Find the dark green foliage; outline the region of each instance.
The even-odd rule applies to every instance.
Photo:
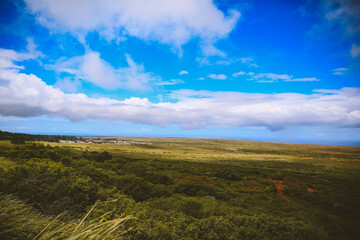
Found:
[[[122,190],[125,194],[130,195],[134,200],[139,201],[144,201],[151,198],[157,197],[166,196],[170,195],[169,191],[164,187],[160,185],[155,185],[143,179],[143,178],[132,175],[126,175],[118,178],[116,183],[118,188]]]
[[[185,234],[194,239],[211,239],[215,240],[228,239],[246,239],[253,240],[276,239],[285,239],[289,240],[302,239],[304,240],[309,239],[319,239],[319,237],[326,237],[325,235],[321,236],[312,227],[302,222],[289,218],[285,218],[273,217],[265,215],[249,216],[240,216],[231,216],[227,217],[219,216],[214,216],[206,218],[191,224],[187,227]]]
[[[14,133],[3,131],[0,130],[0,140],[11,140],[11,143],[16,144],[22,144],[28,141],[42,141],[55,142],[59,142],[59,140],[69,140],[74,141],[78,139],[78,138],[74,136],[56,135],[40,135],[30,134],[18,133]]]
[[[144,179],[155,184],[162,184],[169,185],[174,183],[174,178],[169,175],[170,174],[164,173],[162,173],[154,170],[150,171],[152,170],[148,171],[147,171],[144,176]]]
[[[49,223],[48,219],[44,218],[38,213],[30,206],[28,206],[14,197],[9,195],[4,195],[0,193],[0,239],[4,240],[9,239],[15,239],[20,240],[29,239],[33,239],[36,235],[39,232]]]
[[[240,161],[230,167],[227,163],[194,162],[159,160],[154,157],[127,154],[123,153],[111,154],[106,151],[82,151],[39,144],[27,144],[18,145],[0,145],[0,156],[14,163],[15,167],[4,169],[0,168],[0,192],[13,195],[23,202],[14,204],[19,206],[25,202],[32,205],[19,211],[11,207],[0,213],[0,239],[29,239],[38,233],[39,228],[25,227],[19,232],[14,227],[25,222],[24,215],[32,216],[35,221],[39,213],[46,216],[38,218],[41,226],[60,213],[66,213],[64,218],[70,220],[77,219],[85,214],[96,202],[117,199],[117,202],[100,205],[93,211],[93,216],[98,217],[110,211],[109,218],[118,218],[123,214],[137,217],[138,221],[130,221],[127,225],[135,228],[126,235],[129,239],[292,239],[355,239],[359,236],[360,194],[356,189],[360,189],[360,169],[333,169],[302,163],[295,163],[272,161]],[[279,196],[274,184],[269,180],[280,180],[284,185],[283,194],[289,199],[284,199]],[[5,208],[5,203],[17,200],[0,198],[0,210]],[[308,192],[305,186],[316,189],[316,192]],[[294,185],[295,180],[299,180],[300,186]]]
[[[241,175],[237,173],[232,170],[228,169],[223,169],[219,170],[216,174],[217,177],[229,180],[236,181],[242,180],[242,176]]]
[[[90,152],[86,151],[82,154],[82,157],[86,158],[86,159],[99,162],[103,162],[109,160],[113,159],[112,158],[111,154],[109,152],[105,151],[101,152],[93,151]]]
[[[18,137],[14,137],[12,138],[11,139],[11,143],[14,144],[22,144],[26,143],[26,140],[24,138]]]
[[[199,182],[194,182],[190,180],[186,180],[178,183],[175,188],[175,192],[184,194],[188,196],[200,196],[213,195],[215,191],[213,187],[210,185],[205,183]]]

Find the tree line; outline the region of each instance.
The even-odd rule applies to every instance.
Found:
[[[78,140],[78,137],[65,135],[50,135],[36,134],[16,133],[9,132],[0,130],[0,140],[9,140],[14,144],[23,144],[30,141],[41,141],[54,142],[58,142],[61,140],[67,140],[74,141]]]

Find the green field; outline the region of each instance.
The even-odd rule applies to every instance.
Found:
[[[0,239],[32,239],[39,233],[57,216],[62,213],[38,238],[68,239],[71,234],[71,230],[64,230],[63,226],[75,226],[94,205],[98,203],[82,224],[89,224],[108,212],[103,221],[109,221],[125,216],[134,216],[115,231],[109,238],[142,239],[358,239],[360,235],[360,148],[334,146],[260,142],[220,139],[162,138],[120,138],[130,144],[95,144],[42,142],[14,145],[7,141],[0,141]],[[124,235],[116,235],[130,228]],[[59,232],[64,232],[62,237]]]

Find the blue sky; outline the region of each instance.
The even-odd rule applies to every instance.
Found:
[[[284,142],[295,142],[350,145],[360,145],[360,16],[360,3],[351,0],[297,1],[239,1],[181,0],[87,1],[74,0],[54,1],[31,0],[19,1],[2,0],[0,4],[0,129],[14,132],[87,135],[130,136],[217,137]]]

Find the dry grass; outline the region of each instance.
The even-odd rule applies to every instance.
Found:
[[[0,168],[4,168],[2,169],[7,170],[16,166],[16,164],[12,161],[9,160],[4,157],[0,157]]]
[[[126,228],[125,225],[127,221],[134,218],[130,216],[122,217],[111,220],[108,219],[108,216],[113,212],[108,212],[94,219],[88,220],[87,219],[98,203],[97,202],[90,210],[79,223],[74,222],[65,224],[61,224],[57,223],[58,226],[49,230],[52,224],[58,221],[57,220],[62,214],[58,216],[43,229],[33,240],[44,240],[48,239],[59,240],[75,240],[92,239],[96,240],[109,239],[121,239],[124,234],[131,230],[131,228]],[[105,201],[100,203],[106,203]]]
[[[356,161],[360,161],[360,147],[331,146],[325,145],[300,144],[282,143],[273,143],[250,141],[215,139],[199,139],[177,138],[126,138],[127,141],[141,142],[142,144],[119,145],[107,144],[88,144],[66,143],[48,143],[53,146],[69,147],[73,149],[95,151],[107,151],[114,155],[118,154],[135,156],[137,155],[151,159],[182,160],[186,161],[205,162],[233,161],[236,165],[236,161],[246,160],[257,161],[275,161],[298,162],[325,166],[330,167],[357,167]]]

